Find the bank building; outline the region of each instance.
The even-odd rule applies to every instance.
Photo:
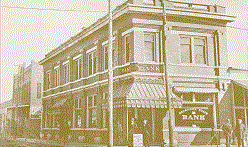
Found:
[[[228,57],[226,24],[235,20],[234,16],[227,15],[223,6],[170,1],[166,2],[166,21],[167,27],[166,44],[168,80],[174,113],[175,125],[175,139],[178,144],[207,144],[211,137],[211,133],[218,132],[220,123],[222,123],[219,104],[231,82],[228,76]],[[163,140],[168,141],[169,130],[168,125],[169,117],[166,96],[166,88],[164,84],[163,55],[162,43],[163,37],[162,33],[163,27],[163,8],[160,0],[129,0],[113,9],[113,79],[114,83],[113,100],[114,145],[126,145],[130,142],[132,127],[132,120],[136,120],[138,125],[147,119],[151,140],[150,145],[159,145]],[[74,36],[50,52],[39,62],[43,67],[44,73],[42,122],[41,137],[57,140],[61,121],[69,121],[70,131],[70,139],[76,142],[99,144],[108,144],[108,125],[109,121],[108,98],[108,15],[106,15]]]

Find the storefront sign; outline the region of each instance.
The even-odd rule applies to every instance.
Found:
[[[143,134],[133,134],[133,146],[136,147],[143,147]]]
[[[211,127],[211,124],[213,124],[213,120],[212,109],[208,108],[209,107],[206,107],[202,108],[181,108],[175,109],[175,120],[176,126],[192,126],[207,127]]]

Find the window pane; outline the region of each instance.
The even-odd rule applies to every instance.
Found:
[[[88,97],[88,107],[91,107],[92,105],[92,96]]]
[[[204,46],[195,46],[194,50],[195,58],[195,63],[200,64],[205,64],[205,51]]]
[[[191,50],[190,45],[181,45],[181,62],[184,63],[192,63],[192,61]]]
[[[195,38],[194,41],[194,45],[203,45],[201,46],[205,45],[205,39],[197,38]]]
[[[153,42],[145,42],[145,47],[144,54],[145,58],[144,56],[146,62],[147,61],[153,61],[154,58],[152,57],[154,56],[153,52],[154,46]]]
[[[192,40],[188,37],[181,37],[180,39],[180,43],[183,44],[190,44],[191,43],[190,40]]]
[[[129,56],[130,52],[130,36],[126,36],[125,39],[125,58],[126,62],[129,62],[129,58],[130,54]]]
[[[93,55],[93,74],[96,73],[97,67],[97,61],[95,53]]]
[[[79,60],[76,60],[75,63],[75,78],[76,80],[79,79]]]
[[[153,38],[155,38],[154,35],[155,37],[154,33],[148,33],[144,34],[144,37],[145,41],[149,41],[154,42],[155,39]]]
[[[108,69],[108,46],[105,46],[104,49],[104,68],[105,70]]]
[[[92,54],[89,54],[88,59],[89,64],[88,67],[88,72],[90,76],[92,73]]]

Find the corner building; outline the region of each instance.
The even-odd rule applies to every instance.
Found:
[[[166,45],[169,79],[169,86],[172,92],[172,97],[175,114],[175,127],[176,139],[178,143],[189,144],[193,142],[206,144],[203,140],[197,142],[197,137],[200,133],[211,134],[212,129],[217,129],[218,118],[217,113],[219,86],[228,82],[226,71],[228,67],[226,41],[226,23],[234,21],[235,17],[226,15],[224,7],[208,5],[168,1],[166,11],[166,20],[168,31]],[[138,125],[147,120],[149,127],[149,132],[151,140],[150,144],[161,144],[162,139],[168,140],[168,110],[166,102],[166,93],[164,84],[162,39],[163,19],[163,9],[159,0],[128,0],[113,11],[113,53],[114,81],[114,145],[126,145],[130,142],[132,134],[132,119],[136,118]],[[84,143],[108,144],[108,136],[108,60],[107,50],[108,46],[108,17],[106,16],[97,21],[50,52],[39,63],[43,65],[44,73],[43,110],[42,121],[42,137],[57,139],[61,121],[70,122],[70,139]]]

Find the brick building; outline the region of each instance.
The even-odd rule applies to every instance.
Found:
[[[7,112],[9,116],[10,120],[10,124],[11,132],[14,136],[15,135],[22,137],[38,137],[39,135],[40,129],[36,129],[41,127],[40,126],[42,101],[41,99],[42,95],[43,79],[42,66],[40,66],[37,62],[31,61],[30,65],[26,67],[25,63],[18,65],[18,73],[14,74],[13,83],[13,99],[12,97],[13,104],[12,106],[7,108]]]
[[[206,133],[208,138],[213,130],[218,130],[218,102],[222,85],[226,86],[229,81],[227,73],[228,63],[226,39],[226,23],[234,21],[235,17],[225,14],[225,8],[220,6],[168,1],[166,8],[166,20],[168,31],[166,44],[169,78],[169,86],[172,92],[173,103],[180,101],[181,105],[175,105],[175,125],[176,139],[178,143],[188,144],[193,143],[207,144],[207,140],[196,140]],[[113,12],[113,56],[114,78],[114,144],[119,145],[130,143],[132,132],[132,119],[136,118],[138,125],[147,120],[151,137],[151,144],[160,144],[163,139],[168,140],[168,115],[164,82],[162,41],[163,17],[163,9],[160,0],[129,0],[116,8]],[[44,137],[57,139],[60,125],[62,120],[70,124],[70,135],[73,140],[89,143],[96,143],[107,144],[108,139],[108,103],[107,99],[108,93],[108,57],[107,53],[108,43],[108,18],[106,15],[58,47],[47,54],[44,59],[39,62],[43,67],[44,71],[42,129]]]

